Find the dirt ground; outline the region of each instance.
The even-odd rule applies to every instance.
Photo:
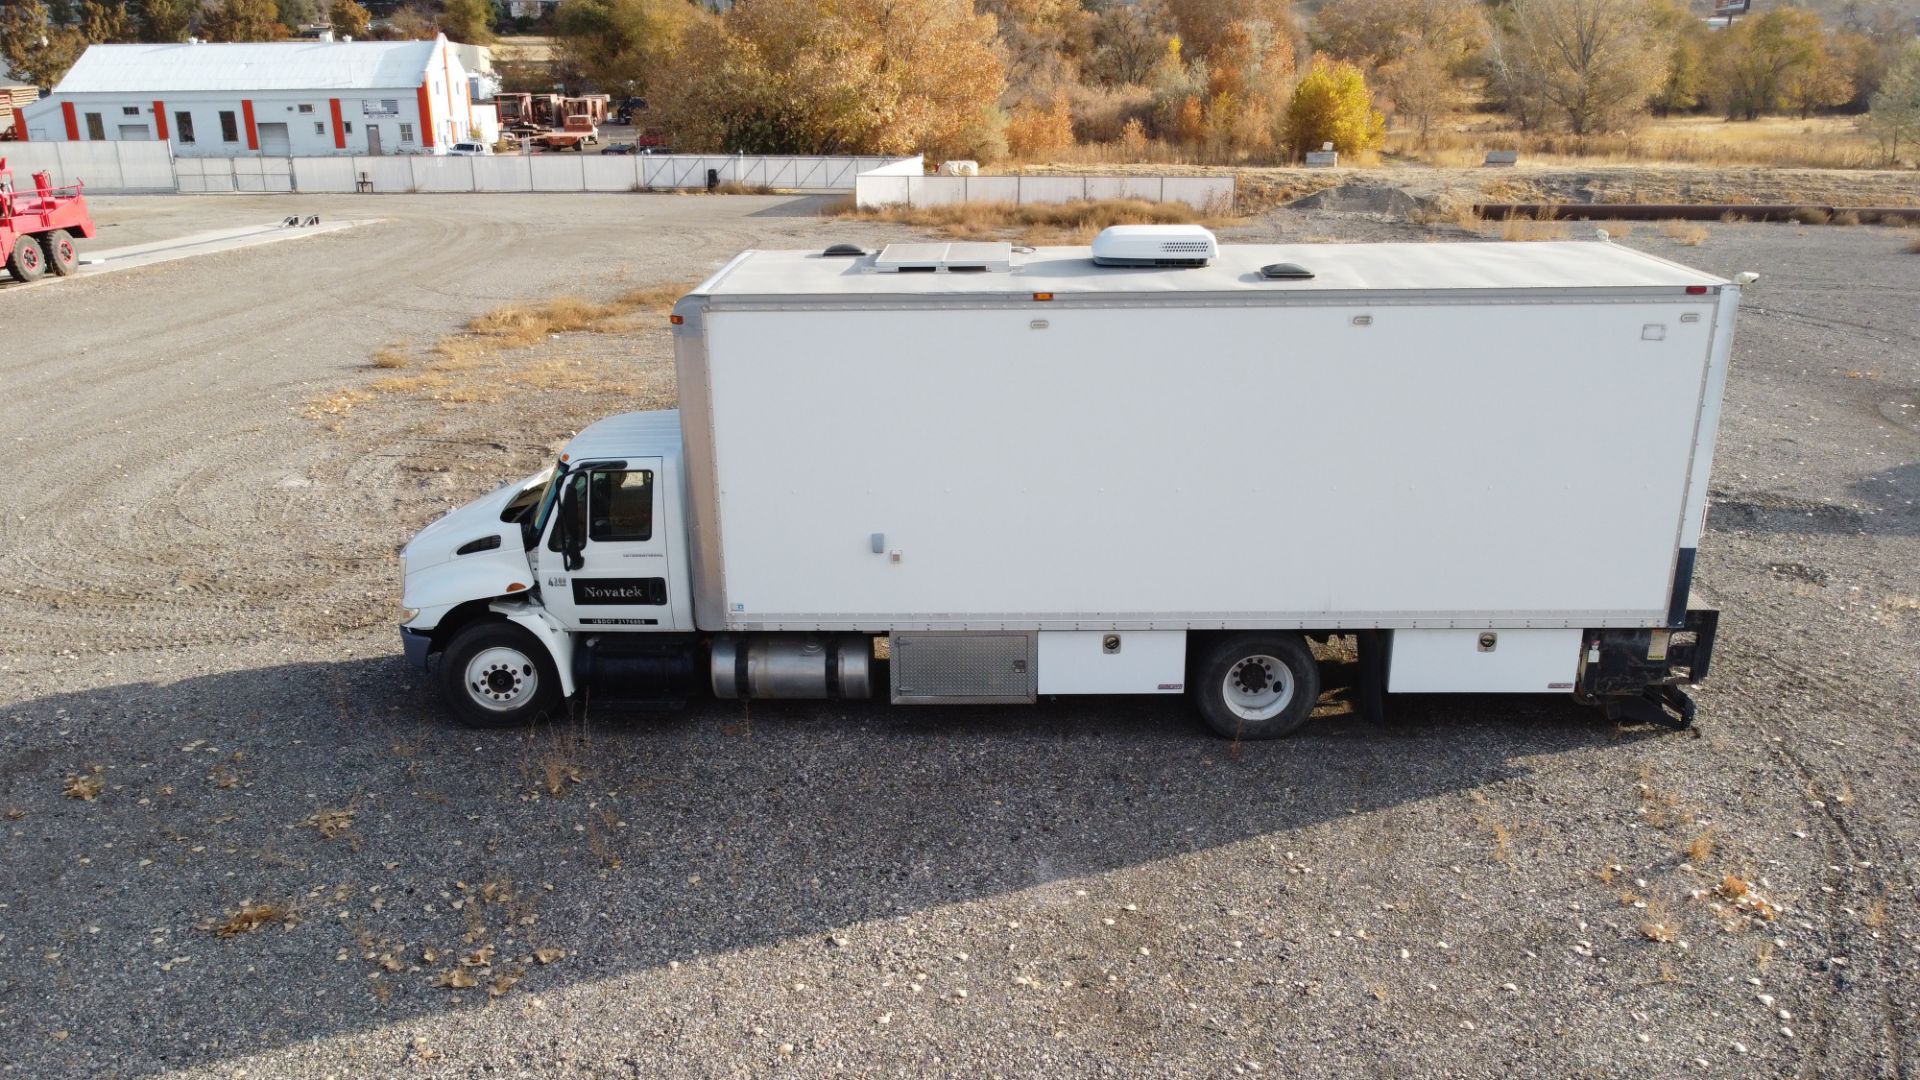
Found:
[[[1565,701],[1527,698],[1401,698],[1379,726],[1353,720],[1338,694],[1299,737],[1236,748],[1207,737],[1182,702],[1061,700],[1026,709],[707,703],[664,714],[607,712],[521,736],[459,731],[398,655],[396,549],[427,519],[541,463],[586,420],[673,400],[668,334],[650,314],[506,351],[430,350],[482,311],[565,293],[601,301],[638,287],[695,280],[741,249],[903,236],[895,227],[817,219],[818,202],[772,196],[483,196],[99,198],[103,245],[303,213],[385,220],[337,234],[0,294],[4,323],[0,527],[0,958],[0,1075],[150,1077],[987,1075],[1910,1076],[1920,1058],[1920,908],[1912,857],[1920,838],[1920,261],[1899,229],[1713,224],[1703,237],[1615,227],[1617,240],[1720,273],[1762,271],[1743,312],[1695,589],[1726,615],[1695,733],[1620,727]],[[1244,239],[1475,240],[1479,234],[1350,214],[1279,212],[1237,230]]]

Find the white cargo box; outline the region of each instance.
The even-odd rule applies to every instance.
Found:
[[[702,630],[1047,630],[1255,628],[1579,628],[1665,626],[1684,593],[1701,519],[1738,288],[1716,277],[1615,245],[1588,243],[1222,246],[1211,266],[1169,269],[1096,267],[1084,247],[1015,252],[1005,265],[874,271],[875,258],[786,251],[744,253],[679,304],[676,349],[686,446],[695,604]],[[1295,263],[1313,277],[1267,278],[1261,266]]]

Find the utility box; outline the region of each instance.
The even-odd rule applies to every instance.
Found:
[[[1163,266],[1101,266],[1085,247],[1002,253],[993,245],[908,245],[858,257],[776,250],[743,254],[680,304],[676,349],[685,436],[694,608],[701,631],[1055,631],[1265,628],[1583,628],[1667,626],[1684,607],[1691,552],[1699,533],[1737,287],[1621,245],[1585,243],[1220,246],[1216,257],[1170,249]]]

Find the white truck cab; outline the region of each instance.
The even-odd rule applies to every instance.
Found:
[[[404,548],[404,647],[469,725],[516,726],[555,712],[587,686],[604,699],[872,697],[883,687],[893,703],[1019,703],[1054,694],[1186,694],[1223,737],[1272,738],[1304,724],[1321,692],[1311,639],[1354,634],[1361,655],[1358,703],[1376,713],[1389,692],[1568,693],[1624,719],[1687,724],[1694,708],[1679,686],[1706,676],[1718,615],[1688,600],[1740,285],[1609,243],[1218,245],[1206,231],[1177,226],[1118,229],[1088,250],[967,243],[744,253],[680,301],[673,313],[680,410],[620,414],[581,431],[553,468],[489,494],[427,526]]]

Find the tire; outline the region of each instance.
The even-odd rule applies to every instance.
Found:
[[[441,655],[436,676],[442,694],[458,722],[469,728],[498,729],[530,726],[558,712],[562,702],[558,676],[545,646],[527,630],[501,619],[484,619],[459,630]]]
[[[45,274],[47,267],[46,254],[34,237],[24,236],[19,238],[7,262],[8,269],[16,280],[24,283],[37,280]]]
[[[1226,636],[1198,658],[1193,686],[1199,713],[1216,735],[1231,739],[1261,740],[1277,738],[1295,732],[1311,715],[1320,694],[1319,667],[1302,635],[1279,632],[1255,632]]]
[[[72,235],[66,229],[57,229],[42,235],[40,241],[46,255],[47,268],[57,276],[69,276],[77,270],[79,264],[77,252]]]

